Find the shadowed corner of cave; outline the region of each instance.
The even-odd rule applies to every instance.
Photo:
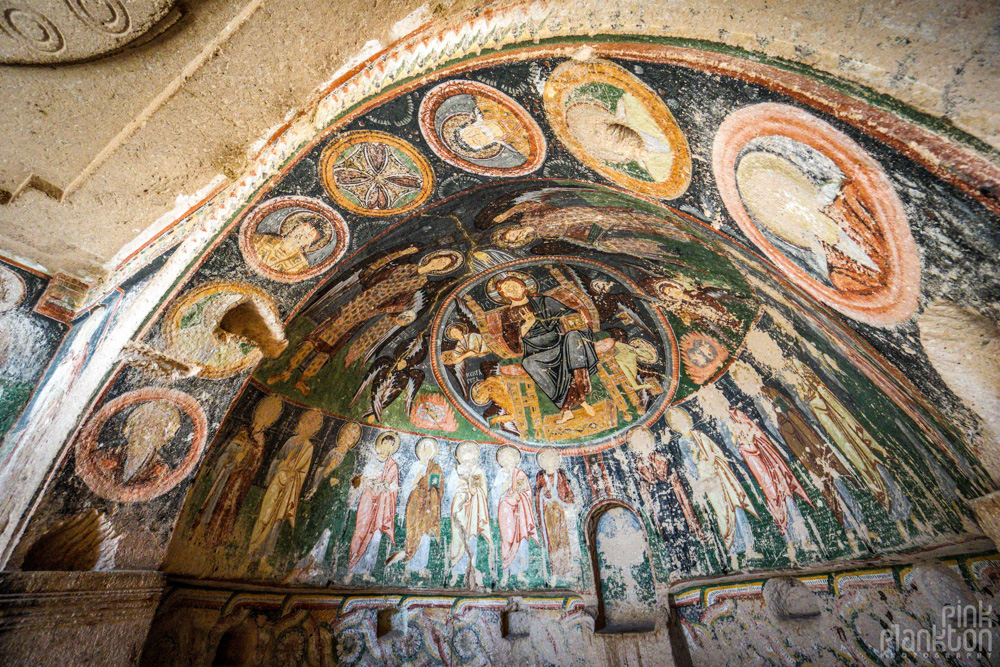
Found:
[[[757,665],[997,665],[1000,651],[1000,307],[1000,185],[996,34],[1000,4],[957,10],[929,0],[911,0],[905,11],[868,0],[857,6],[780,7],[735,0],[721,13],[624,0],[611,9],[558,2],[331,3],[208,3],[22,0],[0,11],[0,63],[0,95],[9,111],[10,146],[0,149],[0,665],[145,666],[747,667]]]

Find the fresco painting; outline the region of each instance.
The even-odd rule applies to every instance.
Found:
[[[433,172],[428,162],[413,145],[393,135],[376,131],[357,131],[343,136],[327,146],[323,154],[320,175],[327,192],[337,205],[349,211],[368,215],[383,216],[392,215],[412,210],[421,205],[434,190]]]
[[[213,281],[198,286],[188,292],[171,306],[165,317],[164,336],[166,349],[180,359],[198,367],[203,377],[224,378],[238,373],[256,364],[262,357],[261,351],[252,342],[236,337],[220,337],[217,330],[224,315],[233,307],[247,300],[253,300],[261,310],[277,320],[277,309],[272,299],[263,289],[247,283],[232,281]]]
[[[284,197],[270,200],[267,205],[258,208],[242,223],[240,231],[240,248],[247,263],[264,276],[282,282],[295,282],[320,274],[335,264],[343,255],[349,243],[349,230],[342,216],[320,200],[302,197]]]
[[[560,64],[546,81],[544,95],[546,113],[555,133],[581,161],[614,182],[638,193],[662,199],[674,199],[690,186],[691,160],[687,139],[665,103],[639,79],[621,67],[607,60],[594,59],[586,62],[570,60]]]
[[[971,524],[967,506],[943,501],[941,493],[975,495],[983,474],[945,475],[923,453],[941,446],[825,335],[803,298],[780,297],[753,287],[770,269],[744,251],[716,240],[696,222],[646,203],[643,212],[658,221],[641,239],[672,258],[669,262],[593,247],[586,256],[564,254],[566,246],[537,238],[517,248],[495,244],[498,217],[529,196],[558,211],[589,208],[612,220],[628,197],[612,191],[567,183],[541,186],[510,182],[496,196],[458,197],[389,231],[384,243],[394,249],[393,235],[432,216],[438,239],[425,233],[422,247],[410,244],[350,263],[288,329],[292,344],[280,358],[262,363],[243,401],[285,396],[288,425],[306,415],[325,415],[309,449],[274,454],[281,438],[268,438],[265,459],[226,544],[198,537],[198,509],[218,486],[208,471],[197,481],[179,530],[195,538],[170,560],[181,572],[216,552],[211,543],[234,555],[249,548],[269,555],[264,563],[214,563],[219,576],[366,586],[450,586],[501,590],[593,584],[583,517],[598,501],[617,498],[641,508],[638,520],[650,540],[649,575],[662,582],[678,571],[697,576],[861,557],[959,537]],[[288,491],[265,545],[254,541],[274,483],[267,468],[289,470]],[[677,340],[689,335],[711,340],[725,360],[707,372],[692,345],[683,354]],[[410,419],[431,395],[454,416],[455,428],[433,419]],[[559,425],[597,424],[576,439],[554,436]],[[946,448],[974,471],[959,443]],[[600,487],[592,481],[596,463],[603,471]],[[891,421],[870,422],[869,414],[891,415]],[[591,420],[604,408],[616,419]],[[620,242],[638,236],[619,227]],[[862,399],[877,412],[858,411]],[[547,364],[530,363],[541,351]]]
[[[903,207],[884,171],[852,140],[829,125],[795,107],[776,104],[762,104],[743,108],[730,115],[720,128],[713,147],[713,168],[725,205],[742,230],[761,251],[809,293],[847,315],[878,325],[886,325],[909,319],[916,311],[921,267]]]
[[[106,404],[87,423],[75,445],[76,472],[94,493],[108,499],[123,502],[145,501],[168,492],[190,473],[200,460],[206,441],[207,422],[202,409],[194,398],[176,390],[152,387],[127,393]]]
[[[514,100],[499,90],[473,81],[456,80],[444,83],[434,88],[423,98],[419,112],[421,130],[430,147],[443,160],[467,171],[488,176],[521,176],[537,170],[544,161],[546,144],[541,129],[528,112]]]
[[[36,314],[32,310],[48,283],[48,278],[16,265],[0,261],[0,379],[0,442],[0,462],[4,462],[14,449],[24,425],[23,414],[30,410],[29,403],[47,368],[54,359],[68,327],[64,324]]]
[[[656,595],[686,580],[907,555],[924,549],[963,548],[981,538],[967,502],[996,488],[972,447],[975,420],[940,383],[914,344],[912,317],[921,299],[944,292],[943,274],[963,269],[924,247],[953,232],[966,210],[997,219],[925,170],[840,120],[766,86],[608,48],[607,58],[567,59],[542,47],[528,55],[513,50],[501,61],[463,63],[462,71],[406,83],[315,137],[234,219],[143,332],[143,342],[201,370],[173,381],[151,378],[126,363],[115,370],[58,472],[25,542],[65,515],[96,505],[123,526],[135,560],[154,560],[174,575],[255,583],[510,594],[546,590],[604,592],[607,610],[648,617]],[[222,315],[247,302],[284,327],[289,346],[271,359],[252,340],[219,332]],[[450,636],[449,650],[471,657],[485,645],[481,623],[446,627],[433,614],[413,621],[428,656]],[[373,607],[339,626],[336,653],[345,664],[370,664]],[[626,534],[648,546],[609,578],[614,559],[599,555]],[[685,616],[692,646],[724,636],[708,622]],[[308,631],[291,623],[274,646],[305,646]],[[177,517],[176,530],[161,526],[135,538],[151,517]],[[984,294],[997,289],[996,272],[981,281]],[[24,276],[27,304],[39,290]],[[995,252],[1000,240],[986,235],[980,243]]]

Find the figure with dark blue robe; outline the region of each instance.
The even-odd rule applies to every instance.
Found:
[[[550,296],[529,293],[524,282],[515,277],[507,277],[497,282],[497,291],[510,302],[501,314],[504,340],[511,351],[522,354],[521,366],[539,388],[563,414],[558,423],[564,423],[573,418],[572,410],[580,406],[587,414],[593,416],[594,410],[586,401],[591,391],[590,375],[596,372],[597,358],[591,332],[583,315]]]

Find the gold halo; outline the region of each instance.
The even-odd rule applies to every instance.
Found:
[[[396,453],[399,449],[401,445],[401,439],[398,433],[390,431],[381,434],[376,440],[375,445],[376,452],[384,440],[391,438],[393,439],[395,443],[389,453],[390,456]]]
[[[535,293],[538,289],[538,282],[531,276],[525,273],[518,271],[501,271],[489,278],[486,284],[486,291],[487,297],[495,303],[502,305],[510,304],[509,300],[502,296],[497,289],[497,283],[506,278],[516,278],[522,281],[525,285],[529,293]]]
[[[429,275],[434,275],[438,276],[450,273],[459,268],[463,265],[465,260],[464,255],[457,251],[448,249],[429,252],[419,260],[418,265],[422,267],[427,265],[431,261],[439,257],[446,257],[450,259],[452,263],[446,269],[428,272]]]

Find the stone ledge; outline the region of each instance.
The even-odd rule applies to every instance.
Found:
[[[135,664],[164,589],[165,579],[162,573],[139,571],[115,572],[0,572],[0,664],[86,664],[119,665]]]

